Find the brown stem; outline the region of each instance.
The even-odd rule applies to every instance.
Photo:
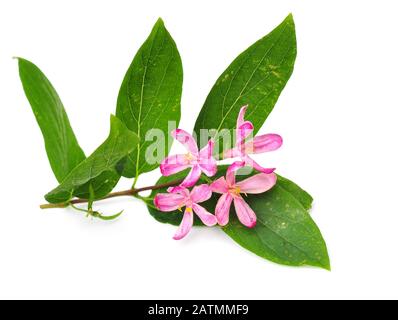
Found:
[[[173,186],[179,185],[183,180],[181,179],[182,180],[178,180],[163,184],[151,186],[135,189],[131,189],[123,191],[116,192],[108,194],[107,196],[101,199],[96,200],[96,201],[100,201],[117,197],[126,196],[133,196],[141,192],[151,190],[157,190]],[[67,207],[71,204],[77,204],[86,203],[90,200],[86,199],[75,199],[65,203],[53,204],[46,204],[40,205],[41,210],[42,209],[59,208],[63,208]]]

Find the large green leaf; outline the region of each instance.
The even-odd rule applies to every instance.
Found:
[[[252,209],[256,212],[258,221],[257,226],[253,229],[249,229],[243,226],[236,218],[233,212],[234,217],[227,226],[223,228],[223,231],[243,247],[264,258],[277,263],[292,266],[298,266],[309,265],[319,267],[330,270],[330,264],[326,245],[320,231],[306,210],[295,196],[280,185],[278,183],[272,190],[261,195],[251,195],[246,199]]]
[[[278,180],[276,186],[268,192],[258,195],[248,195],[245,199],[257,215],[258,221],[257,226],[253,229],[245,228],[238,220],[232,205],[230,223],[222,229],[229,236],[243,247],[264,258],[280,264],[295,266],[310,265],[330,269],[329,260],[326,245],[318,228],[310,216],[308,212],[312,204],[312,197],[293,182],[278,175]],[[178,211],[169,213],[160,212],[148,203],[148,210],[155,219],[161,222],[176,225],[181,224],[182,213]],[[219,196],[214,194],[211,200],[203,204],[210,212],[214,212]],[[171,177],[162,177],[157,184],[161,184],[179,179],[184,176],[185,172]],[[227,167],[220,167],[217,177],[224,175]],[[167,192],[163,189],[152,192],[151,198],[160,192]],[[195,225],[202,225],[199,219],[195,219]],[[238,175],[238,180],[246,178]]]
[[[233,130],[236,126],[236,121],[240,108],[245,105],[249,105],[245,118],[254,124],[255,130],[254,134],[259,130],[271,112],[293,71],[297,51],[294,20],[291,14],[280,25],[269,34],[254,44],[235,59],[219,78],[208,96],[196,122],[194,132],[200,137],[200,129],[216,129],[213,135],[217,133],[216,142],[224,142],[216,145],[216,150],[220,151],[231,146],[232,141],[225,139],[221,140],[222,134],[219,130],[229,133],[229,137],[233,137]],[[207,143],[207,139],[199,139],[202,146]]]
[[[151,141],[145,141],[146,135],[151,129],[160,130],[166,139],[165,144],[166,148],[164,156],[169,153],[169,131],[174,128],[169,128],[169,122],[174,121],[177,127],[182,113],[180,112],[183,76],[182,63],[175,43],[165,27],[163,22],[160,18],[155,25],[150,35],[136,55],[123,81],[118,98],[116,115],[124,122],[129,129],[137,133],[140,138],[140,145],[129,155],[123,175],[127,177],[133,177],[143,173],[151,171],[159,166],[158,161],[154,163],[148,163],[145,156]]]
[[[60,98],[50,82],[38,67],[25,59],[19,58],[19,68],[20,78],[27,98],[42,132],[44,138],[47,155],[52,169],[58,181],[61,182],[79,163],[85,159],[85,156],[77,141]]]
[[[139,140],[138,136],[129,130],[118,118],[111,116],[111,127],[109,136],[101,146],[90,156],[76,167],[59,186],[45,196],[46,200],[52,203],[62,203],[68,201],[74,196],[88,198],[90,186],[96,200],[105,196],[114,188],[120,177],[119,173],[123,168],[123,159],[137,147]]]
[[[302,206],[308,211],[312,208],[313,199],[311,195],[296,184],[288,179],[278,175],[277,185],[286,190],[288,192],[299,201]]]

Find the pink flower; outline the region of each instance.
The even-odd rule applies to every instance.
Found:
[[[276,184],[277,176],[273,173],[269,174],[261,173],[253,176],[240,182],[236,182],[236,178],[235,175],[236,171],[245,166],[245,162],[235,162],[227,169],[226,179],[223,177],[212,183],[211,187],[212,191],[222,195],[218,201],[216,208],[216,215],[218,222],[221,226],[227,225],[229,221],[229,217],[230,207],[233,201],[238,218],[242,224],[249,228],[255,227],[257,219],[256,215],[243,198],[241,194],[259,194],[269,190]]]
[[[169,176],[191,167],[190,173],[180,186],[188,188],[194,186],[199,179],[202,172],[211,177],[215,175],[217,171],[217,164],[212,155],[213,153],[214,144],[213,139],[209,141],[206,147],[199,151],[197,144],[193,137],[185,131],[180,129],[176,129],[171,133],[174,138],[185,146],[188,151],[188,154],[183,154],[170,156],[163,160],[160,166],[161,173],[165,176]]]
[[[236,144],[235,148],[224,151],[224,159],[238,157],[248,165],[252,167],[256,170],[268,174],[273,172],[276,168],[264,168],[254,161],[248,154],[257,154],[276,150],[280,148],[283,142],[282,137],[276,134],[268,134],[257,136],[245,143],[245,139],[253,132],[254,128],[253,124],[249,121],[245,121],[244,117],[248,106],[243,106],[240,111],[237,122],[236,137]]]
[[[182,222],[174,237],[175,240],[179,240],[185,237],[189,233],[192,228],[194,219],[193,212],[195,213],[206,226],[213,226],[217,224],[217,219],[214,215],[210,213],[204,208],[197,204],[206,201],[211,198],[212,194],[211,188],[208,185],[204,184],[195,187],[191,192],[187,189],[181,186],[168,189],[169,194],[157,194],[154,200],[154,204],[160,211],[169,212],[180,210],[184,207],[186,207]]]

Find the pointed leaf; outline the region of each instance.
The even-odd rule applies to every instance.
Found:
[[[20,77],[26,96],[29,101],[34,114],[42,132],[45,143],[46,152],[52,169],[58,181],[61,182],[79,163],[85,159],[85,156],[77,141],[60,98],[50,82],[37,66],[25,59],[19,58],[19,69]]]
[[[295,197],[297,201],[299,201],[304,208],[308,211],[310,210],[312,206],[313,200],[312,196],[293,182],[279,175],[278,176],[278,183],[279,187],[290,193],[293,197]]]
[[[310,216],[308,212],[312,204],[312,197],[298,186],[286,178],[278,176],[277,184],[268,192],[257,195],[249,195],[244,198],[257,215],[258,221],[256,228],[250,229],[242,225],[238,220],[233,206],[231,206],[230,223],[222,230],[239,244],[248,250],[268,260],[281,264],[293,266],[311,265],[330,270],[330,264],[326,245],[318,228]],[[153,217],[160,222],[179,225],[182,218],[182,213],[178,211],[165,213],[154,209],[152,203],[148,203],[148,210]],[[214,212],[219,195],[214,194],[208,202],[201,204],[210,212]],[[169,177],[162,177],[157,184],[162,184],[183,178],[186,172]],[[225,175],[227,166],[220,166],[216,177]],[[153,191],[151,198],[155,197],[157,193],[163,193],[168,191],[164,189]],[[195,219],[195,226],[203,225],[199,219]],[[236,179],[241,180],[248,177],[238,175]],[[202,183],[206,183],[203,179]]]
[[[120,177],[119,172],[123,169],[121,160],[126,158],[129,153],[137,147],[139,139],[136,134],[132,132],[117,118],[113,116],[111,118],[111,128],[109,136],[103,144],[90,156],[76,167],[59,186],[45,196],[46,200],[52,203],[60,203],[65,202],[76,196],[83,198],[90,198],[90,193],[97,199],[104,197],[114,188]]]
[[[199,138],[201,129],[215,129],[218,133],[215,140],[219,143],[222,136],[220,130],[225,129],[229,130],[229,137],[234,137],[232,130],[236,128],[236,122],[241,106],[250,105],[246,114],[246,119],[252,122],[255,128],[254,135],[259,130],[271,112],[293,71],[296,54],[296,44],[295,27],[292,15],[289,15],[280,25],[269,34],[254,44],[235,59],[219,78],[207,98],[195,125],[195,132]],[[226,139],[223,143],[217,144],[215,149],[221,153],[224,149],[231,147],[233,142]],[[208,139],[199,139],[202,146],[206,143]]]
[[[140,145],[129,155],[123,175],[127,177],[134,177],[142,173],[151,171],[158,167],[160,162],[169,152],[169,142],[165,143],[166,147],[165,154],[153,163],[148,163],[146,156],[147,148],[153,141],[146,141],[146,136],[151,129],[160,130],[168,141],[170,132],[174,127],[169,128],[169,121],[174,121],[177,127],[179,122],[181,113],[180,109],[183,77],[182,62],[176,44],[166,29],[162,20],[158,20],[148,38],[139,50],[127,72],[121,87],[117,103],[116,116],[123,121],[129,129],[137,133],[140,138]]]
[[[230,223],[222,230],[239,244],[243,247],[264,258],[277,263],[292,266],[302,266],[307,265],[314,266],[330,270],[330,264],[326,245],[322,236],[318,228],[307,211],[295,197],[278,184],[272,190],[260,195],[250,195],[245,199],[257,216],[257,226],[253,229],[249,229],[245,227],[239,222],[233,208],[231,211],[231,218]]]

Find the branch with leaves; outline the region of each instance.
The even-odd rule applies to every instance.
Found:
[[[220,226],[220,229],[240,245],[261,257],[280,264],[292,266],[313,266],[331,270],[326,244],[318,228],[309,213],[313,200],[311,196],[292,181],[275,174],[273,168],[265,168],[252,159],[251,154],[277,150],[282,144],[281,136],[273,134],[257,135],[272,110],[292,74],[297,53],[295,27],[291,14],[278,27],[240,54],[221,75],[212,88],[196,121],[193,134],[199,138],[203,129],[216,132],[210,140],[196,140],[181,128],[171,132],[168,122],[173,121],[178,126],[180,121],[183,74],[182,62],[176,44],[160,18],[135,56],[123,80],[118,97],[115,116],[111,116],[109,136],[88,158],[79,145],[59,95],[42,71],[28,60],[18,58],[20,76],[25,93],[43,135],[48,159],[59,185],[44,196],[48,203],[41,205],[43,209],[72,207],[93,217],[105,220],[117,219],[122,213],[106,217],[94,209],[96,201],[125,196],[135,197],[144,201],[150,214],[159,222],[180,226],[174,238],[182,240],[193,226]],[[167,137],[165,160],[161,163],[148,162],[145,156],[151,149],[151,142],[146,140],[146,133],[155,127]],[[160,165],[162,176],[154,186],[135,188],[140,175],[158,169]],[[188,148],[186,155],[169,155],[171,144],[170,135]],[[122,177],[133,178],[131,189],[117,192],[112,191]],[[224,145],[221,132],[236,136],[236,145]],[[236,175],[247,165],[254,170],[254,174]],[[231,165],[219,166],[217,159],[235,159]],[[140,192],[152,190],[150,197],[141,197]],[[76,207],[80,204],[87,204],[87,208]],[[251,140],[247,138],[249,133],[255,137]],[[213,149],[219,151],[215,157]],[[195,220],[193,212],[200,218]]]

